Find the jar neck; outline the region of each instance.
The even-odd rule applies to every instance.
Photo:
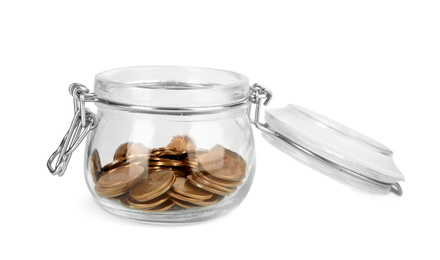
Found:
[[[174,108],[158,107],[146,107],[136,106],[118,105],[101,102],[97,102],[95,103],[99,110],[105,113],[105,111],[119,113],[129,113],[142,115],[180,117],[202,116],[215,118],[227,116],[229,117],[234,116],[240,116],[246,113],[251,103],[247,100],[239,103],[233,104],[227,106],[209,107],[185,108],[178,109]]]
[[[172,107],[165,107],[143,106],[134,105],[115,102],[102,99],[96,98],[95,103],[98,107],[109,109],[118,110],[137,113],[157,114],[178,115],[178,116],[185,115],[190,115],[213,114],[224,113],[228,111],[235,110],[243,110],[247,108],[250,103],[249,101],[249,97],[230,104],[219,106],[190,107],[184,107],[180,108]]]

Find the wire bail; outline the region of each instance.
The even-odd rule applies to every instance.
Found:
[[[267,133],[271,134],[275,134],[276,133],[269,129],[267,124],[260,121],[260,112],[262,105],[267,106],[269,103],[272,97],[272,91],[269,89],[265,88],[261,85],[257,83],[251,86],[250,87],[251,91],[250,95],[249,100],[251,103],[255,104],[255,109],[254,118],[251,117],[251,108],[249,108],[247,112],[249,120],[253,124],[260,130]]]
[[[83,85],[76,83],[74,83],[69,86],[69,93],[73,96],[74,110],[74,116],[69,129],[63,138],[58,148],[50,157],[47,163],[47,166],[52,175],[63,176],[65,172],[72,155],[75,150],[88,134],[90,130],[97,128],[98,120],[96,115],[86,108],[85,109],[86,96],[89,92],[89,89]],[[56,159],[55,167],[52,167],[53,163]]]

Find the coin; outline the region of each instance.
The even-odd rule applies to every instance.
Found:
[[[224,187],[229,188],[233,188],[241,185],[242,183],[242,181],[235,181],[237,182],[232,181],[228,181],[220,179],[217,178],[205,172],[198,172],[196,173],[197,177],[198,177],[207,181],[214,184]]]
[[[172,198],[174,198],[185,202],[190,203],[201,206],[210,206],[220,201],[223,197],[215,194],[209,199],[207,200],[200,200],[187,197],[177,193],[171,190],[170,190],[166,193]]]
[[[195,181],[202,184],[210,187],[217,190],[224,191],[230,193],[234,192],[235,191],[235,187],[231,188],[227,188],[210,182],[205,179],[199,177],[197,173],[192,176],[192,177],[194,180]]]
[[[174,183],[176,177],[172,173],[171,171],[166,170],[162,171],[154,172],[148,174],[148,177],[141,180],[132,187],[129,192],[130,196],[136,200],[140,202],[148,201],[157,197],[161,195],[167,191]]]
[[[116,161],[124,160],[126,159],[126,155],[129,148],[129,147],[134,144],[132,142],[129,142],[122,144],[117,148],[115,152],[113,160],[114,159]]]
[[[167,148],[173,149],[180,152],[192,151],[196,149],[195,144],[193,140],[190,137],[186,136],[177,136],[175,137],[174,137],[170,144],[168,144]]]
[[[129,183],[127,184],[114,187],[108,187],[106,188],[99,185],[99,183],[96,183],[95,188],[96,193],[100,196],[106,198],[111,198],[119,196],[125,194],[130,188],[132,184],[133,183]]]
[[[210,206],[215,204],[221,201],[222,199],[223,201],[224,196],[218,195],[214,195],[213,197],[207,200],[203,201],[205,207],[206,206]]]
[[[196,199],[185,196],[175,192],[171,189],[167,191],[167,193],[170,197],[178,199],[182,201],[188,202],[191,203],[198,205],[203,204],[203,200]]]
[[[131,156],[130,158],[126,159],[117,159],[108,164],[103,167],[102,168],[102,174],[104,174],[116,168],[127,165],[139,165],[145,167],[145,168],[148,167],[148,159],[150,158],[143,156]]]
[[[91,159],[91,164],[90,168],[91,170],[91,174],[94,182],[95,184],[98,180],[102,172],[101,163],[98,151],[95,149],[92,154]]]
[[[217,145],[217,146],[211,149],[209,153],[206,153],[199,156],[199,171],[206,171],[210,174],[220,179],[231,181],[240,181],[245,178],[245,172],[246,164],[243,158],[239,155],[221,146]]]
[[[180,161],[150,161],[148,165],[151,166],[156,166],[173,167],[179,167],[183,166],[183,163]]]
[[[211,206],[219,202],[227,195],[235,191],[245,177],[246,162],[240,155],[222,146],[218,145],[209,150],[196,148],[194,140],[187,136],[175,136],[167,147],[150,149],[140,143],[128,142],[120,145],[113,156],[113,161],[101,168],[101,164],[98,152],[95,150],[92,154],[91,171],[95,186],[95,190],[98,195],[105,198],[116,198],[124,207],[150,212],[158,212],[170,210],[175,205],[187,209],[194,209]]]
[[[149,157],[150,155],[150,149],[140,143],[135,143],[128,147],[125,157],[129,158],[133,156],[142,156]]]
[[[173,174],[177,177],[185,177],[186,175],[183,169],[181,168],[175,168],[171,170]]]
[[[134,208],[140,209],[144,209],[153,208],[163,203],[169,199],[169,195],[165,193],[165,194],[151,200],[150,200],[143,202],[139,202],[137,201],[128,194],[126,195],[126,199],[130,206]]]
[[[187,176],[187,178],[190,182],[192,184],[200,188],[205,190],[216,194],[225,196],[229,194],[231,192],[227,192],[215,189],[210,187],[195,180],[193,175],[191,175]],[[235,190],[236,189],[232,190],[235,191]]]
[[[188,151],[187,156],[190,161],[197,161],[199,156],[202,154],[208,153],[209,151],[210,150],[202,149],[197,149],[193,151]]]
[[[224,166],[225,162],[228,164],[233,164],[237,165],[244,170],[246,167],[246,163],[244,159],[238,154],[230,150],[223,147],[223,146],[218,145],[214,147],[207,153],[201,154],[198,159],[199,159],[199,163],[207,164],[220,168]]]
[[[198,205],[187,202],[171,197],[170,196],[170,200],[174,202],[177,205],[184,208],[189,209],[196,209],[204,207],[199,205]]]
[[[119,198],[120,203],[126,207],[129,208],[134,209],[134,207],[130,205],[130,204],[127,199],[127,194],[123,194],[125,195],[121,195]]]
[[[145,169],[141,166],[135,165],[127,165],[125,166],[119,167],[112,170],[103,175],[98,181],[99,185],[104,188],[120,186],[128,183],[132,183],[141,178],[141,177]]]
[[[102,168],[102,174],[111,170],[118,167],[122,166],[126,164],[126,160],[124,159],[116,159],[111,162],[103,167]]]
[[[175,192],[188,197],[201,200],[205,200],[210,198],[214,195],[212,193],[208,192],[207,191],[194,186],[189,183],[186,178],[178,177],[177,177],[171,189]]]
[[[157,148],[152,150],[151,155],[152,157],[165,158],[175,159],[180,158],[186,154],[186,150],[185,152],[177,151],[173,149],[167,148]]]
[[[165,201],[167,202],[162,203],[162,204],[150,209],[144,209],[144,211],[151,212],[161,212],[165,211],[169,209],[175,205],[173,201],[169,200]]]
[[[198,158],[199,162],[202,162],[208,164],[220,163],[224,160],[225,156],[226,150],[225,148],[219,145],[218,145],[214,147],[206,153],[200,154]]]
[[[246,175],[244,174],[244,170],[237,165],[230,165],[226,164],[223,168],[217,169],[212,169],[208,166],[205,165],[204,168],[208,173],[217,178],[229,181],[240,181],[244,179]]]
[[[149,157],[148,156],[140,155],[131,155],[130,157],[125,160],[125,164],[135,165],[139,165],[144,167],[145,168],[149,167],[148,166],[149,161]]]

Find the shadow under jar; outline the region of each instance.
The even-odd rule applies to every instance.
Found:
[[[250,90],[248,80],[245,76],[232,72],[214,69],[164,66],[165,67],[136,67],[116,69],[99,73],[95,79],[95,95],[106,102],[96,102],[98,123],[95,129],[88,134],[85,158],[85,175],[88,186],[95,199],[107,210],[116,215],[143,222],[182,223],[206,220],[227,212],[239,205],[249,191],[255,171],[255,156],[254,141],[250,122],[246,113],[249,106],[249,96]]]

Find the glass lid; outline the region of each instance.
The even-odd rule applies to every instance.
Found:
[[[283,108],[265,109],[265,119],[266,123],[262,123],[259,118],[262,105],[267,105],[271,99],[272,95],[271,91],[256,83],[251,88],[250,102],[255,104],[254,112],[251,106],[247,113],[252,123],[263,133],[263,137],[269,142],[287,154],[314,169],[342,182],[369,192],[386,194],[392,192],[402,196],[402,190],[398,181],[404,181],[404,177],[393,161],[393,153],[389,148],[370,138],[322,115],[302,107],[290,104]],[[250,115],[255,112],[254,117]]]
[[[268,126],[275,134],[263,133],[265,139],[294,158],[332,177],[362,189],[378,193],[385,193],[391,191],[401,195],[402,191],[397,182],[404,181],[404,177],[395,164],[392,157],[393,153],[389,148],[366,136],[319,114],[299,106],[289,104],[284,108],[266,110],[265,119]]]

